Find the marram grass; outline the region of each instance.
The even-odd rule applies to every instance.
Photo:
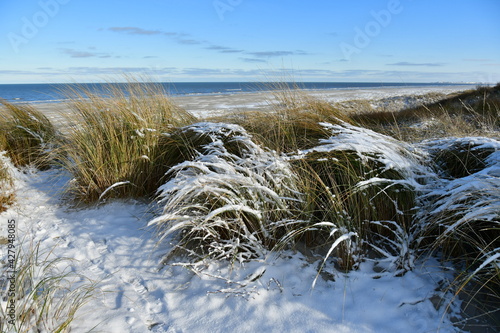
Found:
[[[105,97],[83,89],[67,92],[71,99],[68,105],[72,111],[69,122],[73,124],[63,149],[65,157],[64,165],[73,175],[72,191],[80,200],[90,202],[109,197],[139,197],[154,194],[165,174],[171,165],[168,161],[171,157],[168,145],[169,140],[164,140],[174,128],[191,123],[196,119],[190,113],[174,105],[159,85],[135,82],[129,82],[125,91],[118,86],[111,86]]]
[[[7,165],[6,157],[1,155],[4,153],[0,152],[0,213],[6,210],[8,206],[10,206],[14,201],[15,197],[12,186],[13,186],[13,181],[11,173]]]
[[[174,105],[158,85],[129,82],[127,89],[112,85],[104,96],[79,89],[70,92],[71,124],[62,139],[55,140],[57,135],[50,123],[32,107],[2,103],[4,111],[1,120],[0,146],[17,166],[31,164],[43,167],[57,155],[47,154],[55,141],[61,146],[57,159],[73,174],[72,193],[81,201],[94,202],[113,197],[139,197],[159,195],[162,212],[150,223],[156,227],[160,238],[172,240],[175,250],[185,250],[195,261],[208,257],[233,261],[243,261],[263,256],[268,252],[304,246],[311,252],[325,256],[320,268],[333,263],[340,270],[355,269],[362,260],[373,260],[390,273],[401,274],[413,268],[417,257],[440,253],[463,268],[454,287],[459,291],[473,284],[495,301],[500,300],[499,263],[498,171],[492,161],[499,149],[454,139],[448,149],[433,149],[430,143],[422,145],[423,152],[413,146],[354,124],[358,122],[378,131],[414,141],[418,136],[410,136],[417,130],[428,136],[438,127],[437,136],[461,133],[458,128],[466,128],[469,133],[489,133],[498,126],[498,105],[491,90],[478,91],[486,98],[452,101],[424,108],[427,112],[383,115],[373,114],[368,118],[349,116],[330,104],[293,89],[275,91],[271,112],[245,114],[235,118],[239,126],[230,124],[198,123],[192,115]],[[411,124],[431,117],[438,121],[437,125],[414,130]],[[8,185],[10,181],[0,164],[0,183]],[[472,184],[483,184],[473,189]]]
[[[453,137],[476,136],[497,137],[500,129],[500,84],[493,87],[481,87],[452,95],[437,102],[393,112],[380,111],[358,112],[352,115],[352,119],[363,126],[398,138],[404,141],[416,142],[426,139],[434,139],[440,137]]]
[[[26,104],[12,104],[0,98],[0,151],[6,151],[12,162],[16,166],[24,166],[31,165],[40,168],[47,168],[51,162],[54,145],[57,135],[56,129],[47,117],[41,112],[34,107]]]
[[[310,148],[318,144],[319,139],[323,138],[329,134],[319,123],[324,122],[332,123],[351,122],[349,116],[345,113],[326,101],[311,96],[296,88],[283,84],[276,84],[271,87],[273,89],[272,98],[268,101],[271,111],[246,113],[231,120],[235,121],[253,135],[255,141],[279,153],[288,153],[303,149]]]
[[[191,158],[173,167],[169,172],[170,180],[160,187],[159,196],[163,209],[162,213],[149,224],[156,227],[161,239],[171,236],[177,239],[177,245],[174,249],[191,250],[197,259],[207,256],[214,258],[240,262],[261,256],[276,244],[281,235],[285,234],[299,202],[294,176],[287,163],[273,152],[265,151],[253,142],[244,129],[236,125],[209,123],[199,123],[180,129],[176,135],[184,138],[183,142],[190,148],[183,150],[191,154]]]
[[[7,274],[0,275],[5,279],[0,278],[0,282],[6,290],[13,290],[12,296],[8,296],[0,302],[0,331],[17,333],[40,332],[54,332],[61,333],[70,332],[75,328],[72,323],[79,314],[80,309],[93,298],[97,287],[95,282],[90,281],[84,276],[73,273],[68,270],[61,270],[61,267],[67,267],[71,260],[66,258],[52,258],[50,252],[42,253],[38,244],[30,247],[25,252],[20,244],[16,244],[18,250],[15,263],[15,280],[7,280]],[[15,304],[14,318],[12,318],[8,306],[10,304]],[[79,284],[75,285],[76,280]]]
[[[424,226],[419,247],[442,252],[445,258],[455,263],[462,273],[458,274],[455,284],[460,291],[475,289],[475,293],[487,298],[491,304],[500,304],[500,196],[499,192],[500,148],[498,141],[486,138],[465,138],[434,141],[427,143],[443,178],[441,182],[431,186],[424,198],[428,209],[420,212],[417,217]]]

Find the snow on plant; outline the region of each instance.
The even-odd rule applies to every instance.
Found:
[[[13,180],[12,175],[14,167],[11,163],[9,157],[5,156],[5,152],[0,152],[0,212],[7,208],[6,207],[12,203],[14,199]]]
[[[388,270],[408,270],[413,267],[415,258],[412,245],[416,232],[414,225],[414,210],[418,203],[418,195],[428,178],[436,178],[434,172],[424,164],[426,157],[424,152],[390,137],[346,123],[337,124],[321,123],[332,134],[329,138],[321,140],[319,146],[301,152],[294,158],[306,160],[317,173],[318,177],[328,191],[335,193],[336,201],[328,200],[336,206],[329,208],[334,212],[327,217],[335,220],[335,224],[350,232],[356,232],[358,242],[352,247],[358,251],[362,246],[366,250],[374,250],[389,261]],[[326,203],[322,203],[319,208],[325,209]],[[349,253],[350,257],[355,257],[355,253]],[[318,198],[323,194],[315,194]]]
[[[344,122],[338,124],[321,123],[325,128],[331,132],[332,136],[327,139],[320,140],[321,145],[308,151],[330,151],[334,150],[343,151],[354,151],[362,162],[376,161],[382,164],[381,174],[383,171],[395,170],[401,174],[403,179],[410,185],[419,189],[420,185],[419,180],[430,176],[431,174],[428,168],[422,165],[424,157],[423,152],[407,144],[390,137],[365,128],[355,126]]]
[[[71,259],[65,258],[53,258],[52,251],[45,253],[40,249],[40,242],[36,245],[30,247],[25,251],[20,243],[14,265],[14,274],[9,266],[0,267],[0,285],[1,289],[10,291],[0,299],[0,332],[71,332],[72,323],[82,306],[91,300],[96,290],[96,284],[81,274],[77,274],[68,269]],[[15,313],[10,312],[13,303],[15,308]],[[8,280],[8,276],[15,276]],[[11,274],[5,274],[8,270]]]
[[[443,179],[427,185],[426,193],[421,197],[427,208],[418,213],[417,218],[421,221],[422,229],[421,243],[429,244],[428,240],[432,239],[430,247],[434,249],[442,248],[447,254],[460,259],[465,265],[465,271],[458,280],[462,287],[474,278],[498,297],[500,254],[500,141],[487,138],[456,138],[431,141],[424,144],[431,153],[438,157],[437,164],[443,168]],[[458,156],[462,165],[456,167],[456,156]]]
[[[160,202],[163,206],[163,213],[148,224],[158,226],[158,231],[162,239],[174,233],[180,238],[178,247],[198,246],[197,253],[216,258],[243,261],[263,254],[266,250],[275,245],[280,236],[285,233],[287,222],[292,216],[301,197],[296,189],[294,176],[287,162],[272,152],[265,151],[251,141],[244,129],[236,125],[209,123],[199,123],[180,129],[186,136],[186,142],[202,144],[189,147],[194,153],[194,159],[183,162],[173,167],[166,175],[172,178],[158,190]]]
[[[460,178],[444,179],[436,183],[432,183],[427,186],[427,192],[424,197],[430,208],[421,212],[420,217],[425,220],[434,220],[443,230],[440,237],[447,237],[461,228],[476,222],[490,222],[498,228],[500,207],[500,193],[498,189],[500,185],[500,142],[492,139],[484,138],[462,138],[464,139],[440,140],[426,143],[430,151],[444,151],[475,142],[470,151],[478,153],[488,151],[482,160],[483,168],[477,168],[477,161],[472,161],[477,169],[468,166],[466,160],[462,161],[462,168],[470,170],[471,174]]]

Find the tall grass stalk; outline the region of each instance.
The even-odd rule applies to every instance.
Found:
[[[69,120],[73,125],[71,132],[67,136],[67,141],[63,149],[66,156],[63,164],[74,175],[73,192],[83,201],[92,202],[105,197],[138,197],[152,195],[161,184],[161,180],[170,166],[168,162],[170,152],[167,145],[169,133],[175,128],[194,122],[195,118],[188,112],[174,105],[160,85],[151,83],[130,80],[126,86],[109,84],[105,92],[98,94],[87,88],[80,87],[66,92],[70,99],[69,106],[73,110]]]

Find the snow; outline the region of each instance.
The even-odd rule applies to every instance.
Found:
[[[75,210],[61,200],[62,191],[69,180],[63,171],[50,170],[45,172],[15,173],[18,203],[0,216],[2,236],[6,234],[5,220],[14,218],[18,223],[18,236],[25,248],[30,243],[40,243],[40,248],[55,257],[73,258],[69,265],[72,270],[98,282],[99,289],[92,301],[82,308],[74,322],[72,332],[162,332],[431,332],[456,332],[444,307],[435,308],[432,301],[437,297],[456,308],[459,304],[438,290],[439,283],[451,277],[433,258],[418,263],[415,269],[398,278],[388,273],[377,273],[371,260],[362,263],[359,270],[344,274],[325,267],[313,290],[312,285],[322,258],[307,258],[299,253],[286,251],[279,255],[271,252],[264,258],[233,266],[227,262],[206,260],[197,264],[160,265],[160,259],[169,249],[169,245],[157,245],[157,239],[147,225],[153,218],[150,206],[134,201],[116,201],[96,207]]]
[[[277,204],[282,209],[299,200],[297,191],[287,181],[291,175],[286,159],[255,145],[240,126],[204,122],[189,127],[197,133],[209,134],[212,141],[191,161],[184,162],[172,168],[170,180],[159,188],[161,208],[133,200],[116,200],[86,208],[76,208],[64,200],[64,191],[72,179],[62,170],[37,171],[10,169],[15,179],[16,204],[0,215],[0,236],[7,235],[7,221],[14,219],[17,224],[17,245],[27,250],[36,245],[51,258],[71,258],[62,269],[81,274],[82,278],[71,280],[75,288],[89,281],[98,283],[93,299],[79,311],[70,332],[154,332],[161,333],[200,332],[443,332],[461,332],[452,323],[460,319],[460,302],[449,287],[455,276],[452,268],[433,256],[411,256],[410,236],[391,221],[370,221],[383,227],[392,228],[399,239],[401,253],[394,255],[381,248],[373,248],[386,254],[388,260],[364,258],[357,269],[347,273],[336,270],[328,256],[336,246],[357,236],[326,221],[317,224],[340,234],[325,256],[308,256],[289,250],[274,252],[263,249],[256,258],[230,261],[205,258],[194,263],[182,258],[167,261],[163,258],[174,249],[170,236],[198,218],[205,222],[212,219],[217,223],[227,223],[216,218],[225,211],[243,211],[260,218],[269,211],[263,204]],[[376,159],[388,170],[396,169],[405,179],[389,180],[374,176],[359,183],[359,187],[382,183],[411,186],[419,191],[422,202],[430,205],[420,215],[423,224],[428,216],[448,210],[465,210],[455,224],[448,224],[446,233],[458,228],[462,222],[474,219],[490,221],[497,219],[500,205],[500,141],[484,138],[443,139],[426,142],[418,146],[401,143],[392,138],[344,123],[322,125],[333,134],[314,148],[297,153],[296,159],[309,153],[337,150],[354,151],[361,160]],[[443,179],[424,164],[429,154],[463,142],[474,143],[479,148],[493,151],[487,159],[485,168],[469,176],[457,179]],[[183,209],[187,202],[202,192],[215,193],[225,200],[222,206],[200,216]],[[491,265],[498,267],[500,256],[496,250],[484,254],[484,260],[475,273]],[[228,152],[222,141],[228,137],[238,141],[242,156]],[[178,221],[169,232],[158,235],[154,227],[164,220]],[[390,266],[407,255],[412,262],[396,275]],[[0,259],[6,260],[7,250],[0,244]],[[226,246],[240,246],[237,238]],[[470,193],[475,194],[477,199],[470,200]]]

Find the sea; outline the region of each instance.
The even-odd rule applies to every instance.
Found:
[[[268,91],[273,89],[287,87],[292,88],[296,87],[306,90],[329,90],[352,89],[385,88],[396,87],[434,87],[445,86],[462,85],[464,84],[442,83],[390,83],[378,82],[374,83],[360,82],[290,82],[286,83],[260,82],[171,82],[167,83],[150,83],[152,84],[161,85],[166,95],[172,96],[193,95],[231,94],[257,92],[260,91]],[[105,96],[110,84],[126,91],[127,83],[73,83],[69,84],[0,84],[0,98],[13,103],[31,102],[29,103],[44,102],[64,102],[68,97],[67,91],[78,91],[85,90]]]

